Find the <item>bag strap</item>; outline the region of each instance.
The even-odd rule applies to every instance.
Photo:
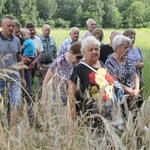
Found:
[[[82,64],[86,66],[96,73],[105,81],[106,84],[109,88],[110,91],[111,91],[111,93],[113,95],[113,92],[107,80],[97,71],[95,69],[88,65],[88,64],[86,64],[85,62],[79,62],[80,64]],[[115,101],[114,98],[112,99],[113,102]],[[112,97],[113,97],[113,96]]]
[[[93,68],[84,62],[80,62],[78,63],[82,64],[86,66],[96,73],[102,78],[103,78],[107,85],[109,85],[108,81],[97,71]]]

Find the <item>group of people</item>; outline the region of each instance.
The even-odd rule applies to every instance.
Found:
[[[125,30],[122,34],[117,31],[113,31],[110,36],[110,44],[103,44],[102,42],[104,34],[102,28],[96,28],[96,21],[93,19],[88,19],[86,23],[87,27],[87,32],[83,35],[81,41],[79,38],[79,28],[73,26],[70,31],[70,37],[64,41],[62,43],[58,52],[57,51],[55,39],[50,35],[51,27],[47,24],[43,25],[42,30],[42,35],[38,36],[37,35],[36,27],[31,23],[27,23],[26,27],[21,30],[21,24],[15,20],[10,15],[3,18],[1,26],[2,30],[0,33],[0,53],[3,57],[8,55],[8,59],[0,62],[0,73],[5,69],[9,69],[13,72],[8,72],[8,76],[0,78],[0,93],[4,93],[4,87],[8,86],[9,102],[11,106],[11,111],[10,115],[11,125],[15,125],[17,122],[17,106],[21,106],[21,88],[20,83],[25,88],[24,93],[28,108],[28,114],[31,121],[34,118],[32,94],[32,87],[35,74],[37,76],[38,98],[41,106],[46,105],[46,97],[47,85],[56,72],[59,76],[60,80],[57,80],[60,84],[59,88],[61,92],[60,95],[60,100],[63,107],[68,106],[68,112],[73,122],[75,122],[78,117],[84,114],[90,118],[87,124],[91,123],[94,127],[98,127],[100,123],[100,117],[93,117],[94,114],[100,114],[99,103],[100,98],[105,104],[110,100],[112,106],[114,98],[116,104],[117,98],[121,99],[126,94],[128,94],[127,102],[128,106],[131,111],[138,110],[142,104],[142,98],[140,88],[142,88],[143,82],[142,76],[143,60],[142,52],[139,48],[134,46],[136,32],[132,29]],[[23,61],[27,67],[19,70],[11,66]],[[117,94],[118,87],[114,87],[116,81],[123,92],[118,95]],[[54,89],[53,105],[58,100],[55,95],[58,88]],[[110,115],[109,120],[111,117],[111,111],[110,109],[106,115]],[[122,106],[122,111],[124,114],[124,106]],[[113,96],[113,91],[117,96]],[[62,79],[66,79],[63,82]]]

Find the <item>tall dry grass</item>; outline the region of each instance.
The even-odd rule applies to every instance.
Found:
[[[27,108],[25,100],[23,98],[23,104],[19,110],[19,118],[17,128],[17,132],[14,136],[8,128],[7,117],[6,103],[0,103],[0,114],[1,118],[0,125],[0,149],[5,150],[5,149],[12,150],[59,150],[57,149],[64,150],[85,150],[100,149],[104,150],[108,149],[113,150],[126,150],[130,149],[134,150],[141,149],[145,150],[150,149],[150,96],[145,102],[142,107],[137,116],[136,121],[133,122],[133,114],[129,111],[127,111],[127,120],[124,120],[124,123],[122,124],[123,130],[118,130],[113,124],[113,123],[104,118],[100,115],[98,116],[102,119],[104,126],[102,126],[102,133],[97,135],[97,132],[91,132],[91,128],[83,125],[79,126],[78,119],[74,125],[70,119],[67,112],[67,107],[62,106],[59,99],[60,95],[59,87],[54,90],[53,87],[56,82],[58,83],[60,82],[55,80],[55,83],[52,81],[49,82],[47,90],[47,103],[45,107],[38,106],[38,102],[34,102],[34,115],[38,121],[38,125],[36,120],[31,127],[27,114]],[[54,103],[54,99],[52,93],[57,96],[58,101]],[[5,97],[1,97],[1,101],[5,101],[8,99]]]
[[[34,106],[34,114],[38,121],[38,125],[36,120],[31,127],[27,113],[27,108],[26,101],[22,98],[23,105],[19,109],[19,115],[17,127],[17,134],[15,135],[12,134],[8,126],[7,117],[7,109],[6,102],[8,101],[6,96],[0,95],[0,149],[5,150],[60,150],[90,150],[95,149],[106,150],[129,150],[127,149],[136,150],[146,150],[150,149],[150,98],[148,93],[147,98],[138,114],[135,122],[132,121],[133,116],[130,111],[126,111],[128,112],[127,120],[124,120],[123,126],[123,130],[119,130],[109,121],[101,116],[102,120],[104,125],[102,129],[104,134],[98,134],[95,132],[91,132],[91,127],[79,126],[77,121],[74,125],[70,119],[67,112],[67,107],[62,107],[60,103],[55,103],[55,106],[53,106],[53,97],[52,93],[56,94],[58,102],[60,101],[59,97],[60,93],[59,90],[53,90],[53,85],[56,83],[52,81],[49,83],[47,103],[45,107],[40,107],[37,101],[35,101]],[[144,51],[145,66],[144,70],[146,81],[146,91],[150,92],[149,91],[149,78],[148,50],[148,42],[138,45],[146,49]],[[7,70],[1,72],[0,78],[2,78],[2,74],[7,74]]]

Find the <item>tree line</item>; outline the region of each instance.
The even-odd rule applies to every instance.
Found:
[[[57,27],[66,28],[76,26],[81,28],[85,28],[85,23],[88,18],[92,18],[96,20],[98,27],[107,28],[116,28],[114,29],[123,28],[133,28],[150,27],[150,0],[0,0],[0,14],[1,18],[6,15],[11,15],[15,17],[24,27],[27,22],[32,22],[39,27],[46,23],[50,24],[53,27]]]

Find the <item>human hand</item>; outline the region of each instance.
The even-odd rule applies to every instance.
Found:
[[[23,88],[26,88],[26,83],[25,79],[22,79],[21,83]]]
[[[39,106],[45,107],[46,105],[46,101],[42,99],[41,99],[39,104],[41,105]]]
[[[31,62],[29,66],[30,69],[33,69],[37,62],[36,60],[35,60]]]
[[[135,67],[139,69],[143,67],[144,65],[144,63],[143,62],[139,62],[135,64]]]

